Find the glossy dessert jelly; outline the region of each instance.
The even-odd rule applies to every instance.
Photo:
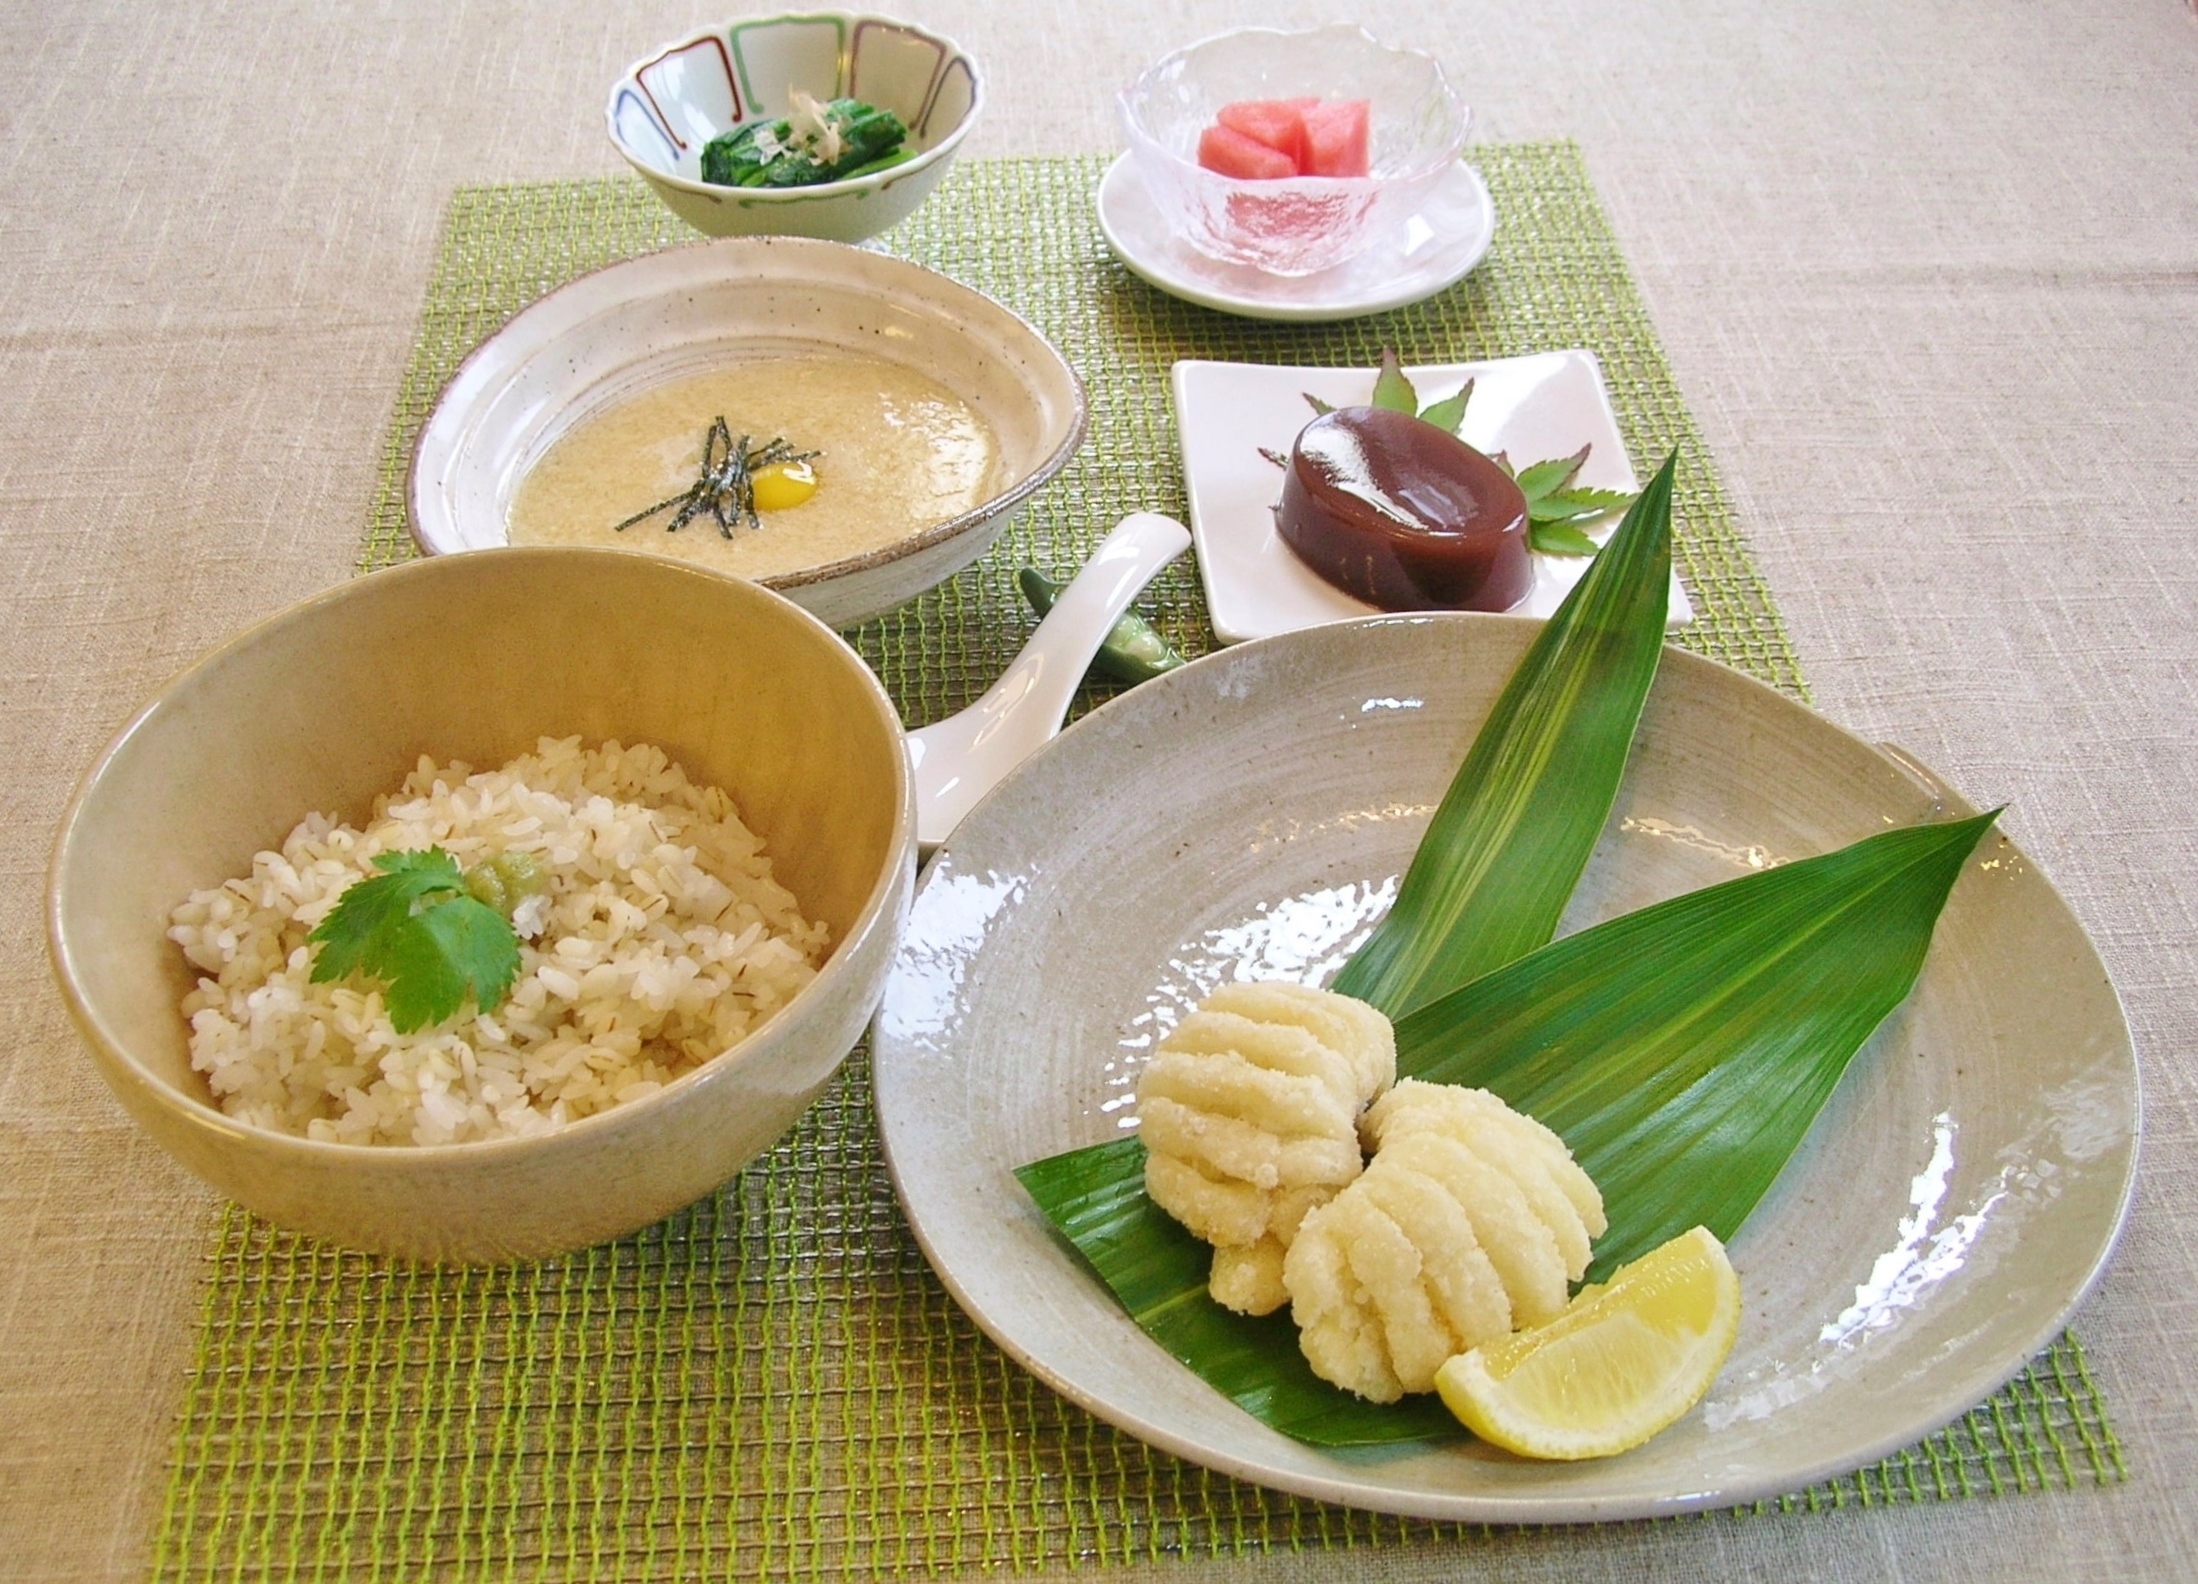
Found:
[[[1275,515],[1282,540],[1319,576],[1358,599],[1390,611],[1445,609],[1503,611],[1526,597],[1532,581],[1525,496],[1499,465],[1442,429],[1404,412],[1353,406],[1324,414],[1305,427],[1292,450]]]

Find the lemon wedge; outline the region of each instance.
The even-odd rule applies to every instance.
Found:
[[[1551,1322],[1453,1357],[1438,1369],[1435,1384],[1446,1405],[1473,1433],[1494,1444],[1528,1457],[1571,1460],[1611,1455],[1638,1446],[1682,1416],[1705,1394],[1733,1345],[1740,1317],[1740,1287],[1720,1241],[1698,1226],[1619,1269],[1607,1284],[1583,1289]]]

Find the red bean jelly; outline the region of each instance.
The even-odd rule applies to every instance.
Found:
[[[1322,578],[1362,601],[1390,611],[1441,609],[1504,611],[1525,597],[1531,582],[1525,499],[1517,483],[1489,458],[1436,426],[1403,412],[1354,406],[1320,416],[1299,433],[1275,512],[1280,537]]]

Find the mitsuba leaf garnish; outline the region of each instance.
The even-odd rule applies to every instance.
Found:
[[[491,1012],[505,999],[519,966],[517,936],[503,915],[467,894],[466,877],[452,857],[437,846],[421,851],[382,853],[371,859],[377,873],[353,883],[307,938],[318,947],[310,977],[314,983],[331,982],[355,973],[382,981],[393,1028],[409,1034],[453,1017],[470,993],[481,1013]]]
[[[1503,853],[1481,882],[1469,882],[1471,926],[1432,951],[1407,941],[1377,964],[1367,945],[1346,968],[1374,1004],[1399,1009],[1399,1075],[1483,1085],[1557,1129],[1602,1188],[1612,1227],[1596,1248],[1598,1272],[1697,1222],[1729,1237],[1790,1159],[1857,1050],[1911,989],[1947,895],[1993,816],[1890,831],[1823,857],[1799,860],[1623,916],[1550,945],[1549,894],[1568,895],[1585,860],[1569,843],[1518,843],[1503,808],[1541,782],[1525,769],[1569,733],[1596,739],[1585,760],[1623,756],[1638,712],[1638,646],[1660,646],[1668,581],[1668,461],[1513,674],[1413,861],[1438,869],[1427,894],[1447,896]],[[1285,1322],[1232,1315],[1206,1296],[1211,1251],[1152,1204],[1143,1191],[1144,1148],[1132,1137],[1034,1162],[1015,1173],[1050,1222],[1080,1252],[1140,1326],[1193,1371],[1267,1425],[1311,1443],[1346,1448],[1458,1437],[1432,1397],[1379,1409],[1312,1377]],[[1431,905],[1417,927],[1447,938],[1459,920]],[[1450,967],[1399,974],[1412,961]],[[1449,818],[1484,797],[1490,808]]]

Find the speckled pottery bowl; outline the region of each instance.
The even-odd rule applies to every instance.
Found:
[[[911,214],[941,179],[984,106],[983,82],[974,60],[950,39],[905,22],[865,13],[809,12],[744,19],[699,30],[636,61],[610,89],[605,115],[611,142],[675,214],[711,236],[787,234],[859,243]],[[916,157],[873,175],[801,188],[774,190],[726,188],[701,180],[700,151],[712,138],[749,122],[783,117],[794,89],[822,101],[849,96],[899,115]]]
[[[823,560],[760,579],[836,628],[851,626],[900,605],[982,555],[1031,495],[1065,467],[1086,432],[1083,384],[1059,353],[1029,325],[998,303],[942,275],[885,254],[801,237],[756,237],[692,244],[613,265],[569,283],[521,312],[470,356],[442,392],[417,438],[408,486],[410,530],[428,555],[508,547],[510,502],[527,470],[572,427],[644,389],[709,366],[765,358],[847,353],[897,363],[941,385],[968,406],[992,432],[999,449],[992,492],[973,508],[859,555]],[[606,524],[605,542],[646,549],[664,536],[613,538]]]
[[[60,826],[48,883],[49,948],[62,992],[99,1070],[133,1118],[185,1167],[273,1223],[348,1247],[432,1261],[483,1261],[558,1253],[633,1231],[710,1192],[781,1135],[834,1073],[870,1016],[907,909],[915,863],[912,791],[897,716],[867,666],[829,630],[784,599],[739,580],[628,551],[548,549],[423,561],[353,581],[296,605],[220,647],[167,685],[120,733],[89,772]],[[427,1147],[326,1143],[241,1122],[220,1111],[190,1059],[180,1002],[196,976],[165,932],[170,912],[192,892],[244,874],[310,810],[357,822],[427,754],[491,767],[532,749],[540,736],[656,743],[701,783],[725,787],[807,915],[829,925],[831,951],[816,978],[738,1045],[660,1089],[542,1135]]]

